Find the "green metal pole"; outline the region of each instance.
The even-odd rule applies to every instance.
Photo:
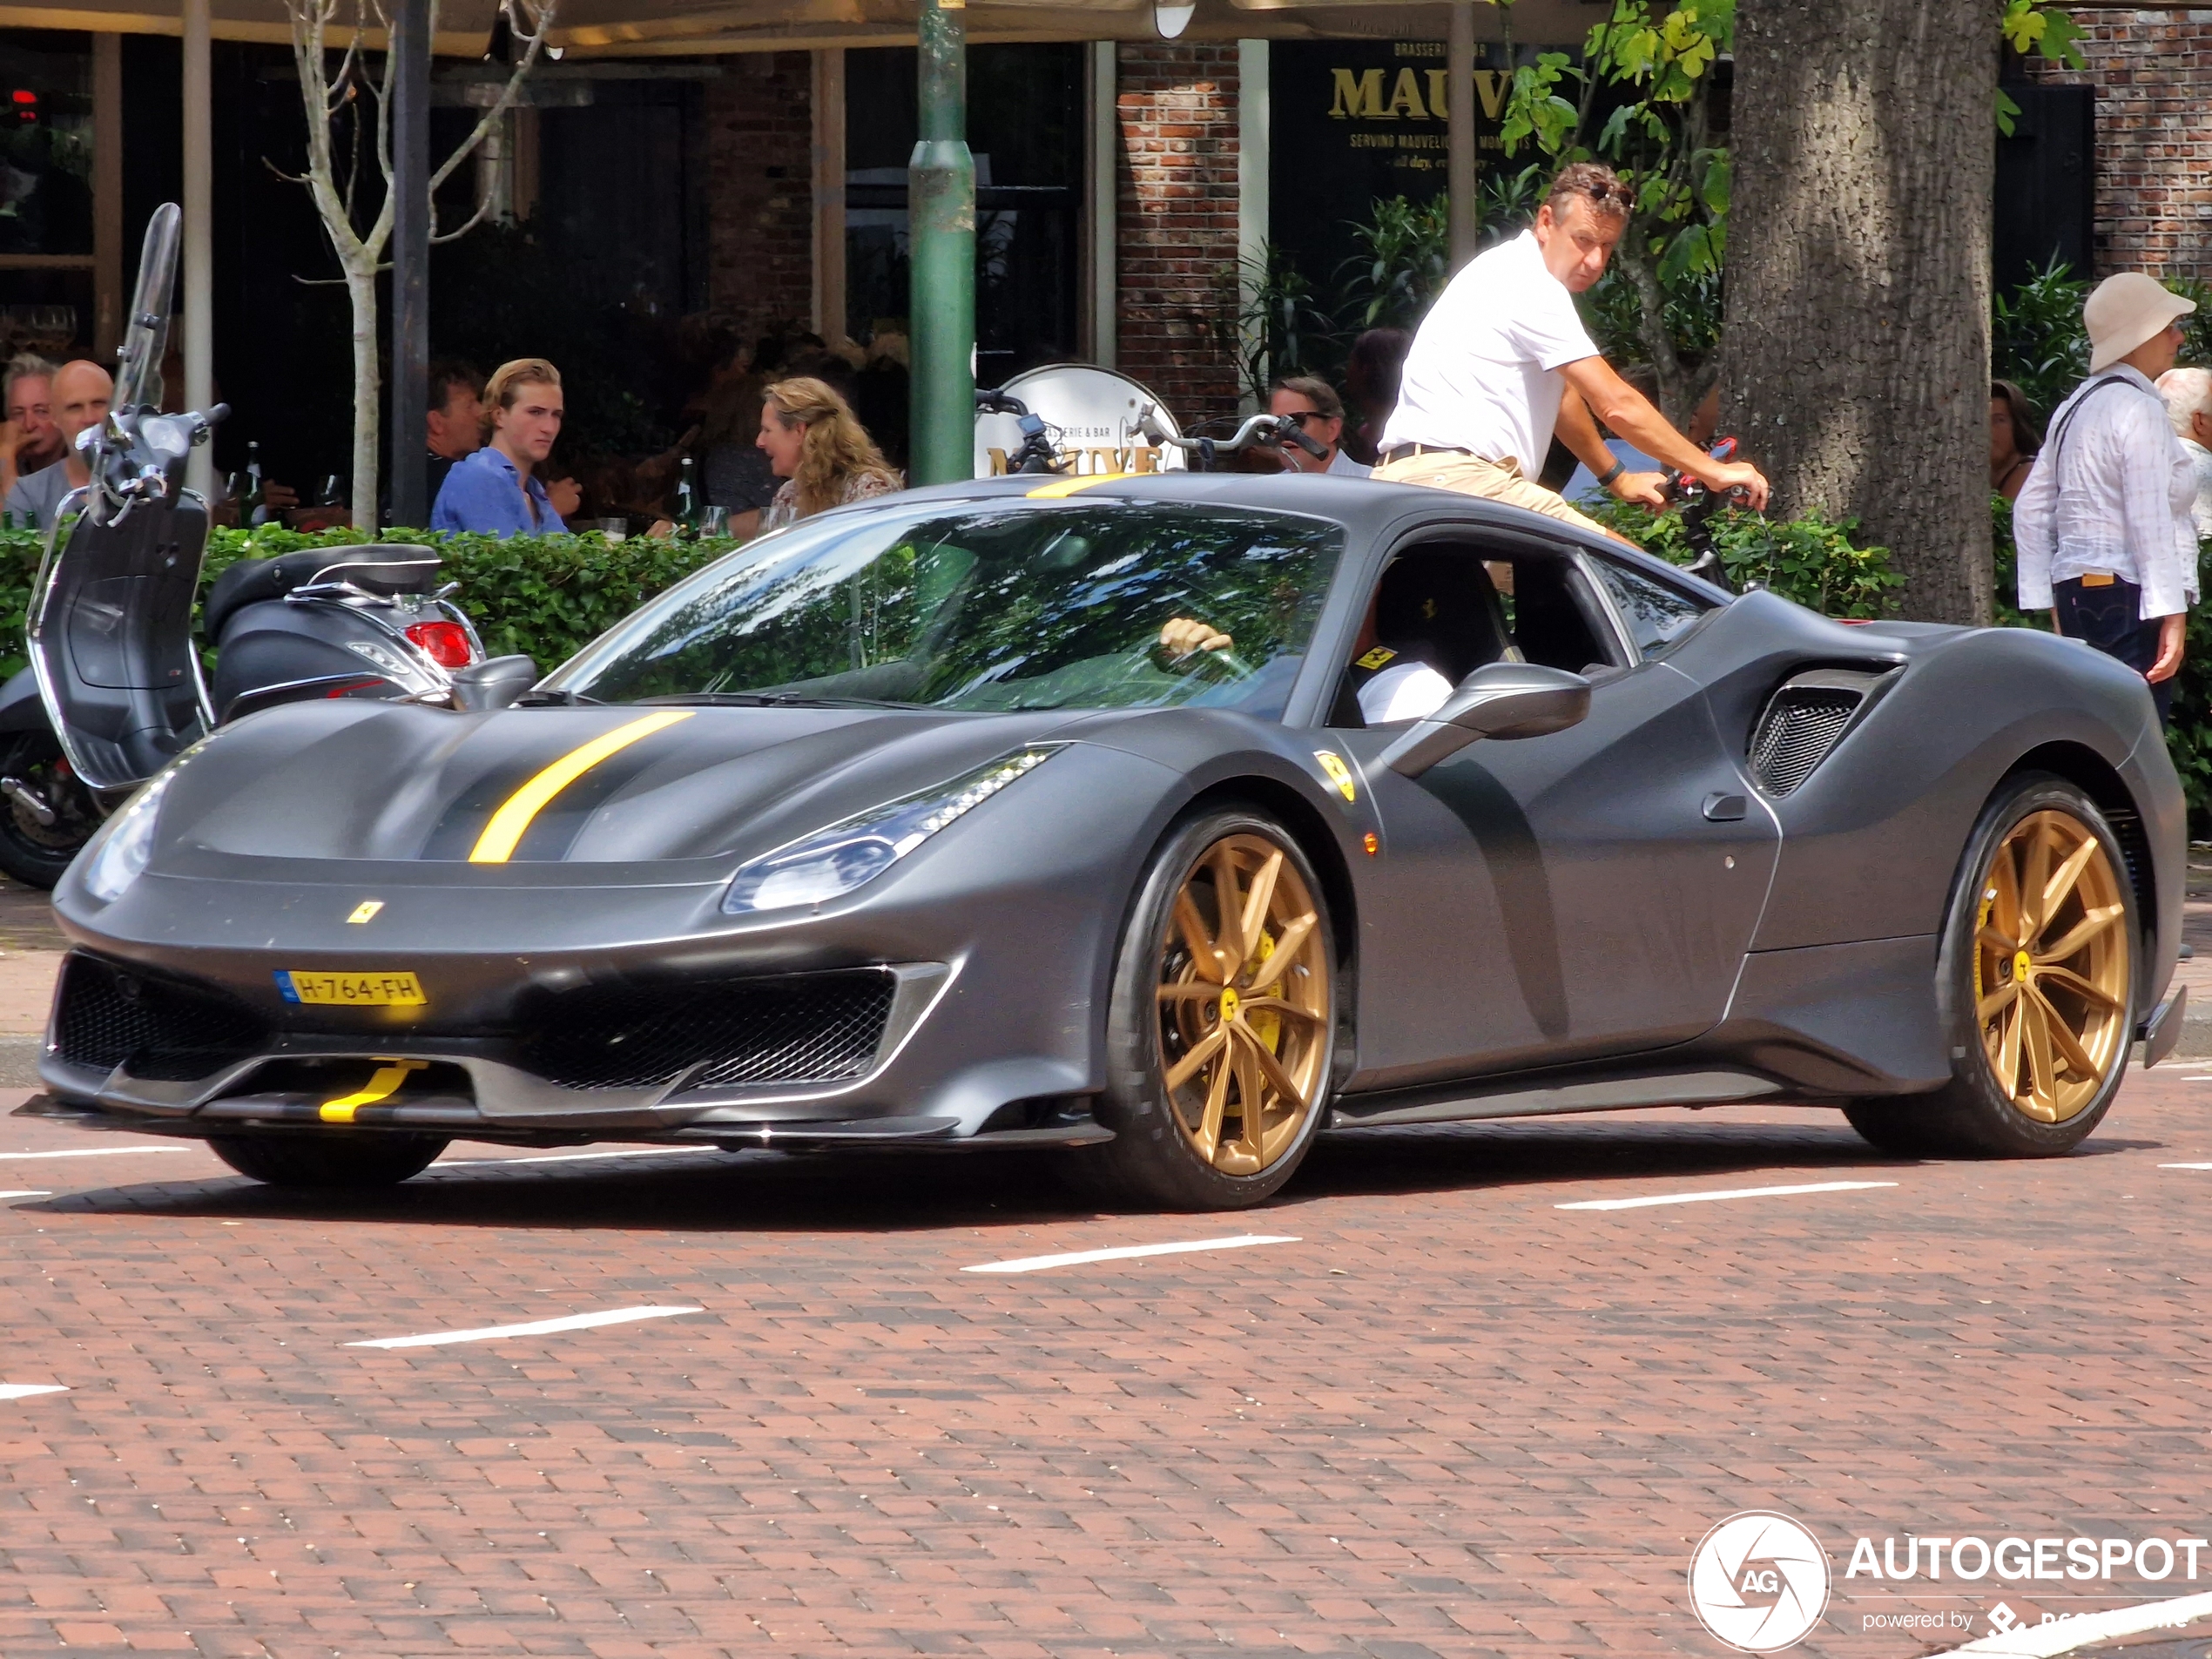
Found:
[[[966,15],[961,0],[919,0],[919,139],[909,163],[909,204],[912,350],[910,474],[916,485],[954,482],[973,476],[975,315],[975,187],[973,159],[966,141]]]

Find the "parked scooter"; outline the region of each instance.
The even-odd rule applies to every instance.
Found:
[[[211,689],[192,627],[209,523],[205,501],[182,484],[185,461],[228,410],[165,415],[157,412],[181,214],[172,203],[158,209],[149,226],[109,416],[81,437],[92,482],[62,502],[33,590],[26,631],[31,664],[0,690],[0,871],[31,886],[51,887],[110,810],[185,748],[220,725],[280,703],[321,698],[368,698],[460,706],[474,700],[455,678],[484,664],[484,649],[465,615],[450,604],[434,548],[385,544],[310,550],[233,564],[217,579],[203,607],[202,631],[217,652]]]

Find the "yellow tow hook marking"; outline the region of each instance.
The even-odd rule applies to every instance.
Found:
[[[565,755],[525,782],[493,815],[469,854],[469,862],[507,862],[537,814],[566,786],[617,752],[656,732],[691,717],[692,711],[667,711],[651,714],[615,728]]]
[[[361,902],[346,919],[347,923],[356,925],[368,923],[384,907],[383,901],[377,900],[368,900]]]
[[[381,1102],[400,1089],[413,1072],[426,1068],[429,1062],[421,1060],[380,1060],[379,1068],[366,1085],[354,1092],[323,1103],[319,1109],[319,1118],[326,1123],[353,1123],[357,1108]]]

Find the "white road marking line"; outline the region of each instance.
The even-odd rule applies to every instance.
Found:
[[[544,1334],[635,1322],[641,1320],[702,1312],[699,1305],[637,1306],[519,1324],[355,1342],[347,1346],[384,1349],[401,1349]]]
[[[1782,1196],[1897,1187],[1898,1182],[1838,1182],[1705,1191],[1626,1198],[1583,1201],[1555,1204],[1556,1209],[1574,1211],[1609,1211],[1774,1196]]]
[[[984,1273],[1020,1273],[1083,1264],[1299,1242],[1296,1236],[1240,1235],[1205,1240],[1123,1247],[1048,1255],[964,1266],[961,1271]]]
[[[2009,1659],[2052,1659],[2085,1645],[2163,1628],[2176,1628],[2212,1616],[2212,1592],[2195,1595],[2064,1619],[2047,1625],[2024,1625],[2006,1635],[1986,1636],[1945,1653],[2006,1656]]]
[[[490,1158],[440,1161],[429,1166],[432,1170],[514,1164],[527,1164],[601,1159],[718,1152],[729,1150],[718,1146],[673,1146],[508,1158]]]
[[[2161,1163],[2156,1167],[2161,1169],[2172,1170],[2212,1170],[2212,1162]]]
[[[202,1148],[174,1145],[157,1145],[93,1148],[52,1150],[0,1153],[0,1161],[12,1161],[104,1156],[180,1153],[206,1150]]]
[[[35,1384],[0,1384],[0,1400],[15,1399],[59,1393],[69,1392],[67,1386]]]
[[[0,1200],[46,1196],[51,1196],[51,1191],[44,1190],[0,1190]]]

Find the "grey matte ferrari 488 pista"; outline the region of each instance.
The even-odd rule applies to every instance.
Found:
[[[1278,1190],[1325,1128],[1751,1100],[1839,1109],[1878,1147],[2032,1157],[2073,1148],[2109,1109],[2138,1036],[2170,1047],[2185,845],[2182,795],[2141,677],[2077,644],[2022,630],[1836,623],[1763,591],[1736,596],[1561,523],[1442,492],[1325,477],[1150,476],[1044,482],[1018,477],[916,491],[808,520],[703,569],[502,708],[308,701],[244,718],[183,754],[110,821],[55,895],[71,940],[32,1111],[206,1139],[241,1172],[299,1186],[389,1183],[419,1171],[455,1136],[540,1146],[618,1141],[748,1148],[1054,1146],[1076,1178],[1163,1207],[1239,1207]]]

